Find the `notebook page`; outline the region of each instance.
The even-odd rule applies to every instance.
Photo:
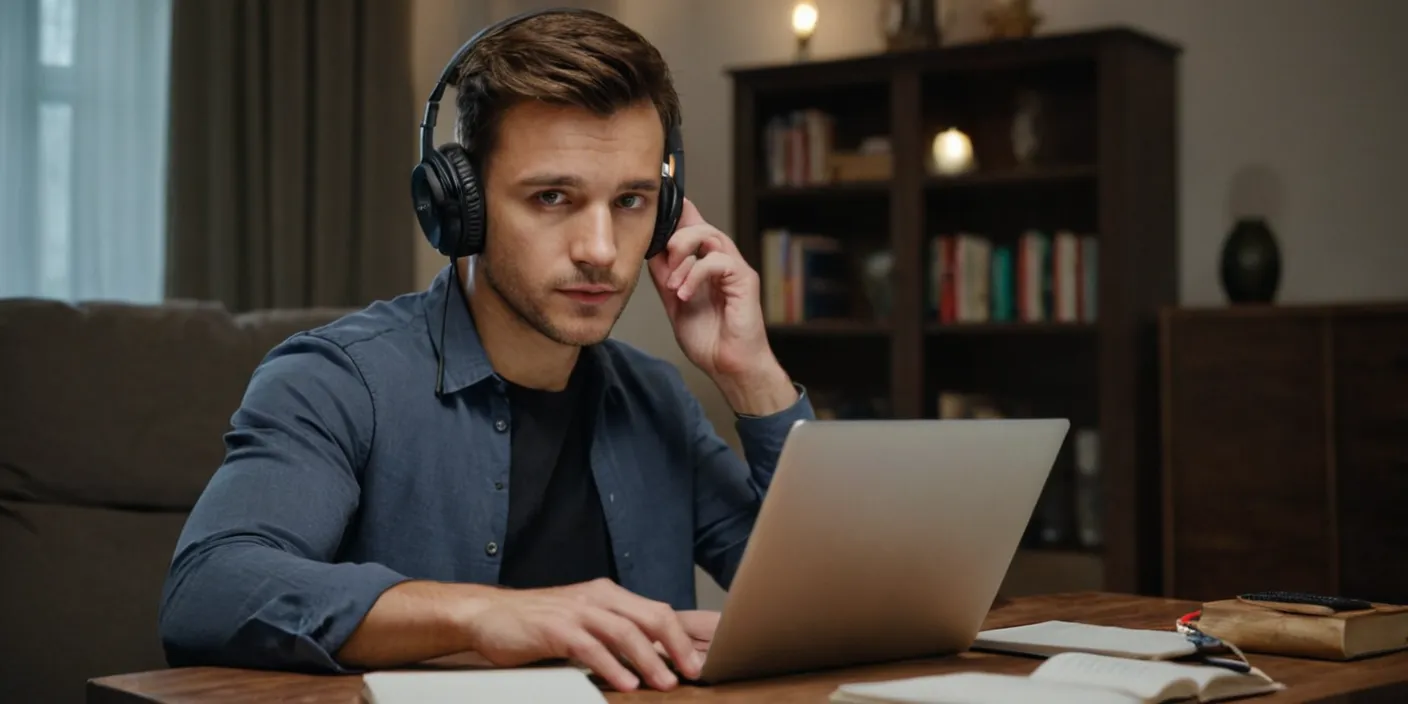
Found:
[[[367,700],[373,704],[444,704],[468,702],[522,702],[526,704],[605,704],[606,698],[582,670],[570,667],[529,667],[525,668],[452,671],[410,671],[376,672],[363,675],[363,685]]]
[[[977,672],[964,672],[875,682],[844,684],[834,692],[830,700],[834,704],[1007,704],[1013,702],[1041,702],[1045,704],[1141,704],[1139,699],[1123,692],[1074,684],[1045,683],[1022,676]]]
[[[1053,657],[1039,667],[1032,675],[1033,679],[1050,682],[1081,683],[1122,689],[1154,701],[1171,697],[1193,697],[1205,693],[1212,696],[1200,696],[1204,701],[1229,696],[1275,690],[1282,687],[1258,676],[1239,673],[1221,667],[1156,661],[1145,661],[1083,653],[1068,653]]]
[[[1063,621],[1047,621],[1033,624],[981,631],[971,648],[1039,655],[1051,655],[1064,652],[1087,652],[1145,659],[1169,659],[1193,654],[1197,650],[1186,637],[1175,631],[1114,627]]]
[[[1196,696],[1201,687],[1200,683],[1187,677],[1181,666],[1165,662],[1140,660],[1086,653],[1066,653],[1052,657],[1031,674],[1033,679],[1046,682],[1082,683],[1120,689],[1137,695],[1147,701],[1158,701],[1170,698]]]

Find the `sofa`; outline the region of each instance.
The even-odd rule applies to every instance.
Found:
[[[150,306],[105,302],[74,304],[36,299],[4,299],[0,307],[0,702],[82,702],[88,678],[166,667],[156,625],[164,575],[186,516],[224,455],[222,438],[252,371],[269,349],[296,332],[323,324],[349,311],[330,309],[265,311],[233,315],[216,303],[180,301]]]

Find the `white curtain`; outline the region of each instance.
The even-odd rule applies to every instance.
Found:
[[[155,302],[163,299],[165,184],[171,0],[0,0],[0,297],[33,296],[74,301],[98,299]]]

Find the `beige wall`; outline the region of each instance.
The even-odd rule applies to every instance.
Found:
[[[1097,25],[1126,24],[1164,36],[1184,46],[1181,92],[1181,299],[1192,304],[1221,301],[1216,275],[1218,250],[1234,213],[1264,202],[1285,248],[1284,301],[1327,301],[1408,295],[1408,245],[1402,238],[1401,194],[1407,191],[1408,137],[1401,126],[1408,120],[1408,46],[1399,35],[1408,22],[1408,3],[1389,0],[1036,0],[1050,31],[1075,30]],[[707,218],[728,226],[730,157],[728,66],[787,60],[791,50],[788,19],[791,0],[602,0],[586,4],[611,11],[658,43],[672,64],[685,105],[691,193]],[[479,24],[524,7],[559,3],[501,0],[486,3],[418,0],[416,60],[427,90],[450,51]],[[821,17],[812,50],[820,57],[879,50],[882,41],[875,25],[878,0],[817,0]],[[976,0],[941,0],[954,26],[968,33]],[[422,279],[440,265],[418,240]],[[654,324],[626,327],[656,333]]]
[[[1400,201],[1408,190],[1408,135],[1401,126],[1408,122],[1408,45],[1402,41],[1401,29],[1408,21],[1408,3],[1391,0],[1181,0],[1047,0],[1053,30],[1075,29],[1093,24],[1128,23],[1165,35],[1184,46],[1181,104],[1181,298],[1188,303],[1218,303],[1223,301],[1216,273],[1218,250],[1234,212],[1265,208],[1284,245],[1283,301],[1334,301],[1408,296],[1408,250]]]
[[[1283,301],[1328,301],[1408,296],[1408,243],[1402,235],[1408,140],[1401,125],[1408,124],[1408,45],[1399,36],[1408,22],[1408,1],[1374,0],[1036,0],[1051,32],[1111,24],[1131,25],[1166,37],[1182,45],[1180,178],[1181,300],[1192,304],[1222,301],[1217,278],[1218,251],[1234,213],[1264,208],[1284,244]],[[730,231],[731,109],[727,66],[789,60],[792,49],[789,21],[792,0],[601,0],[571,3],[610,11],[658,45],[672,66],[684,106],[690,194],[707,219]],[[480,25],[518,10],[552,3],[523,0],[416,0],[416,62],[421,100],[454,49]],[[644,284],[628,308],[615,335],[676,362],[687,375],[720,431],[732,442],[731,416],[716,391],[679,355],[653,288]],[[817,0],[821,18],[811,47],[818,58],[876,51],[883,46],[877,23],[879,0]],[[942,0],[943,14],[957,40],[971,37],[980,0]],[[417,235],[418,275],[427,282],[443,263]],[[718,605],[718,592],[704,581],[701,596],[706,606]],[[448,139],[447,116],[439,131]]]

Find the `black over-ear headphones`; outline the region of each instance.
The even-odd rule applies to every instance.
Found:
[[[412,172],[412,196],[418,222],[429,242],[443,255],[454,258],[471,256],[483,251],[486,233],[486,211],[479,177],[466,150],[456,142],[433,148],[433,136],[440,100],[449,81],[456,76],[462,62],[469,53],[484,37],[530,17],[551,13],[586,13],[594,11],[574,8],[555,8],[521,13],[479,31],[462,46],[445,67],[427,102],[421,126],[420,162]],[[682,211],[684,195],[684,151],[678,120],[667,131],[657,218],[646,258],[651,258],[662,251],[676,228]]]

